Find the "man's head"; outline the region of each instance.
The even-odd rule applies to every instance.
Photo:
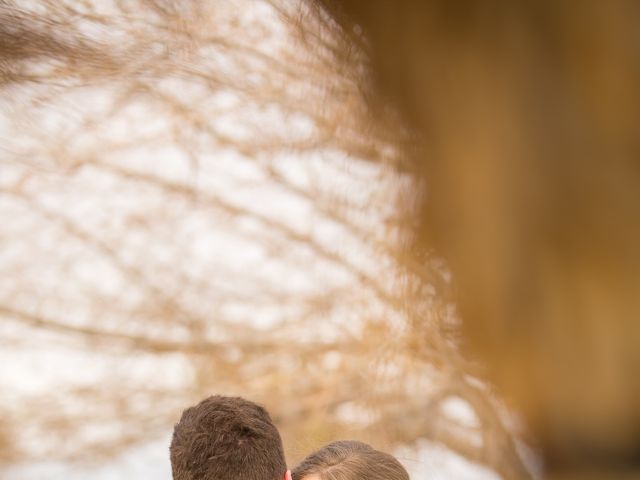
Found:
[[[282,480],[287,472],[282,443],[279,433],[266,410],[261,406],[239,397],[212,396],[185,410],[180,420],[175,426],[170,451],[173,480]]]

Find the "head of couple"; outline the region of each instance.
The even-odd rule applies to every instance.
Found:
[[[291,471],[287,469],[281,438],[267,411],[261,406],[240,397],[213,396],[184,411],[180,420],[175,426],[170,449],[173,480],[395,480],[410,480],[407,472],[393,456],[374,449],[365,443],[349,440],[335,441],[310,454]]]

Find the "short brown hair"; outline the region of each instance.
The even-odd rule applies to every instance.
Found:
[[[175,425],[170,450],[173,480],[281,480],[287,470],[281,438],[268,413],[263,407],[240,397],[228,397],[215,395],[205,399],[197,405],[185,410],[179,422]]]
[[[332,442],[306,457],[292,472],[293,480],[302,480],[309,475],[317,475],[320,480],[409,480],[408,473],[398,460],[391,455],[374,449],[366,443],[350,440]]]

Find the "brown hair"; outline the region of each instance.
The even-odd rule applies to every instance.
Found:
[[[195,406],[185,410],[179,422],[175,425],[170,450],[173,480],[234,480],[238,478],[245,480],[280,480],[286,472],[286,465],[281,438],[268,413],[263,407],[240,397],[210,396]]]
[[[307,456],[292,472],[292,480],[301,480],[310,475],[316,475],[322,480],[409,480],[408,473],[398,460],[391,455],[374,449],[366,443],[350,440],[332,442]]]

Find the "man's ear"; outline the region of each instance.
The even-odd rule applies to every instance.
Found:
[[[292,480],[292,477],[290,469],[285,472],[284,479],[285,480]]]

